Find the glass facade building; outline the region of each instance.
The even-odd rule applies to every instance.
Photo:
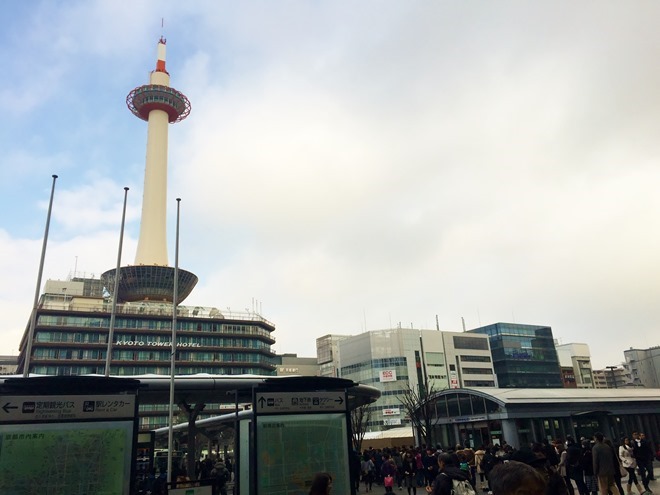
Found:
[[[498,386],[502,388],[558,388],[563,386],[559,361],[552,333],[552,329],[548,326],[531,325],[508,323],[497,323],[471,330],[467,333],[476,333],[483,334],[489,337],[494,369],[497,376]]]
[[[29,369],[30,374],[51,375],[73,375],[104,374],[107,354],[112,305],[109,298],[90,296],[83,288],[83,280],[46,285],[45,293],[41,295],[37,312]],[[216,308],[177,306],[176,359],[175,375],[209,374],[214,375],[275,375],[277,357],[270,347],[276,342],[273,337],[274,325],[257,313],[220,311]],[[142,302],[117,304],[115,317],[110,368],[110,376],[125,376],[150,374],[170,375],[173,311],[172,304],[144,301]],[[167,410],[156,405],[141,410],[140,425],[145,429],[167,425]],[[208,403],[201,418],[230,411],[225,405]],[[22,373],[26,362],[25,355],[29,323],[19,349],[18,373]]]

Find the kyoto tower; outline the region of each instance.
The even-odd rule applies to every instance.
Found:
[[[166,69],[166,41],[162,36],[158,43],[156,68],[151,72],[149,84],[134,88],[126,98],[127,106],[135,116],[148,122],[145,176],[140,230],[135,265],[120,268],[118,289],[117,300],[122,302],[145,301],[173,301],[175,268],[168,266],[166,235],[167,162],[168,152],[168,124],[182,121],[189,115],[191,107],[188,98],[182,93],[170,87],[170,77]],[[190,293],[198,281],[197,276],[184,270],[178,269],[178,292],[177,303],[183,301]],[[113,291],[116,268],[105,272],[101,277],[106,289]]]

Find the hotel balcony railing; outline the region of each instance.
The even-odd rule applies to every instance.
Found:
[[[71,311],[103,313],[111,314],[112,304],[111,300],[78,297],[74,296],[45,294],[41,297],[39,309],[63,311]],[[255,311],[237,311],[227,308],[222,311],[215,307],[189,306],[179,305],[177,309],[177,316],[189,318],[211,318],[244,321],[255,321],[262,322],[274,327],[274,324]],[[116,309],[117,314],[127,315],[155,315],[173,317],[173,305],[168,303],[151,301],[131,302],[117,304]]]

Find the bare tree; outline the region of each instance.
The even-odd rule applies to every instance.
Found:
[[[433,403],[430,398],[437,392],[432,382],[427,386],[421,385],[417,388],[411,387],[409,382],[406,386],[403,395],[398,397],[399,402],[401,403],[412,423],[413,427],[416,431],[419,438],[427,445],[433,445],[433,433],[432,422],[434,410]]]
[[[372,412],[369,404],[366,404],[351,410],[351,423],[354,449],[358,452],[360,452],[363,439],[367,431],[367,427],[370,420]]]

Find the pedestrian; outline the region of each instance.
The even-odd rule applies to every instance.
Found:
[[[222,459],[218,459],[211,471],[210,475],[212,480],[213,494],[216,495],[227,495],[226,483],[230,478],[230,474],[224,463]]]
[[[332,477],[329,473],[325,472],[320,472],[315,474],[310,487],[309,495],[329,495],[331,491],[332,487]]]
[[[622,495],[616,485],[614,480],[615,470],[618,470],[618,465],[615,465],[613,459],[615,459],[612,448],[604,442],[604,435],[600,432],[594,433],[595,444],[592,449],[593,474],[598,478],[598,488],[601,494],[606,494],[611,492],[614,495]]]
[[[568,453],[566,448],[563,443],[559,442],[556,447],[556,449],[559,454],[559,463],[557,469],[559,474],[563,478],[567,488],[569,495],[574,495],[575,492],[572,483],[571,479],[568,474],[568,465],[567,467]]]
[[[628,495],[632,494],[632,485],[635,485],[640,495],[645,491],[639,482],[635,472],[637,466],[637,462],[633,454],[633,447],[631,446],[629,437],[624,437],[622,445],[619,448],[619,456],[622,466],[628,471],[627,492]]]
[[[635,432],[632,433],[633,441],[633,454],[637,463],[638,469],[644,490],[648,492],[651,492],[649,485],[650,478],[652,478],[653,470],[652,464],[653,458],[653,451],[643,433]]]
[[[366,492],[371,492],[374,479],[375,464],[368,454],[365,454],[361,463],[361,471],[362,479],[365,484],[365,488]]]
[[[614,468],[614,481],[621,495],[623,495],[624,491],[622,485],[622,479],[624,475],[627,476],[626,470],[622,466],[618,454],[618,450],[611,441],[609,438],[605,438],[603,442],[608,445],[611,449],[613,458]]]
[[[426,486],[426,491],[432,495],[476,495],[469,481],[469,474],[460,469],[458,457],[452,453],[443,453],[438,456],[438,474],[431,486]]]
[[[417,489],[415,476],[416,472],[416,463],[414,458],[412,452],[408,451],[405,455],[403,459],[402,467],[403,473],[403,485],[407,489],[408,495],[416,495],[416,489]]]
[[[538,471],[528,464],[516,461],[509,461],[495,466],[494,466],[490,473],[489,481],[493,495],[542,495],[546,493],[547,488],[547,484],[544,478]]]
[[[589,491],[585,483],[584,470],[582,466],[582,461],[583,451],[572,436],[567,436],[566,441],[566,447],[567,457],[566,464],[567,474],[570,479],[574,481],[580,495],[588,495]]]

